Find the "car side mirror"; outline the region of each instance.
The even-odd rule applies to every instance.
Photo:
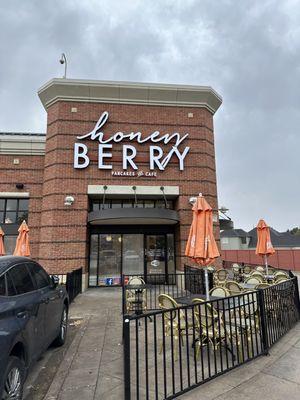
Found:
[[[51,278],[53,285],[54,289],[55,288],[59,285],[59,277],[56,275],[52,275]]]

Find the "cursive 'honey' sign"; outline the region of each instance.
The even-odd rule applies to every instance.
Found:
[[[150,143],[148,150],[149,152],[149,166],[150,170],[158,169],[162,171],[166,168],[172,157],[177,158],[180,170],[184,170],[184,160],[191,147],[186,147],[181,151],[178,147],[188,136],[188,134],[181,135],[176,132],[171,134],[167,133],[162,133],[159,131],[155,131],[144,137],[140,131],[125,133],[120,131],[109,135],[105,134],[102,129],[109,118],[109,112],[104,111],[92,131],[86,134],[77,137],[78,141],[87,139],[99,141],[98,150],[98,168],[106,170],[113,168],[112,164],[110,164],[109,159],[112,158],[113,144],[122,142],[124,140],[141,144]],[[81,169],[88,167],[90,159],[88,154],[89,150],[86,144],[82,143],[74,143],[74,168]],[[137,151],[134,145],[124,144],[122,147],[122,162],[123,170],[127,170],[130,166],[134,171],[139,168],[135,159]],[[160,145],[156,145],[160,143],[166,145],[170,144],[169,148],[163,150]]]

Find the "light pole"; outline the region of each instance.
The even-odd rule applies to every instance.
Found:
[[[61,57],[59,61],[60,63],[65,65],[65,69],[63,78],[66,79],[67,71],[67,61],[65,53],[62,53]]]

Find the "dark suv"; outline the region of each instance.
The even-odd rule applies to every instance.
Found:
[[[58,285],[58,278],[49,276],[39,264],[27,258],[10,256],[2,256],[0,260],[0,400],[17,399],[22,400],[24,382],[30,365],[54,342],[58,347],[64,344],[67,331],[68,303],[68,297],[64,288]]]

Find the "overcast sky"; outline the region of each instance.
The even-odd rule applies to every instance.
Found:
[[[300,224],[299,200],[300,196],[300,130],[300,2],[296,0],[275,1],[198,0],[166,1],[62,0],[0,0],[0,131],[29,131],[44,132],[46,128],[46,114],[37,96],[37,89],[52,77],[63,77],[63,68],[58,61],[62,52],[66,52],[69,63],[68,77],[72,78],[211,85],[223,98],[223,104],[215,116],[216,151],[219,205],[227,206],[236,228],[251,229],[261,217],[277,230],[284,230]]]

